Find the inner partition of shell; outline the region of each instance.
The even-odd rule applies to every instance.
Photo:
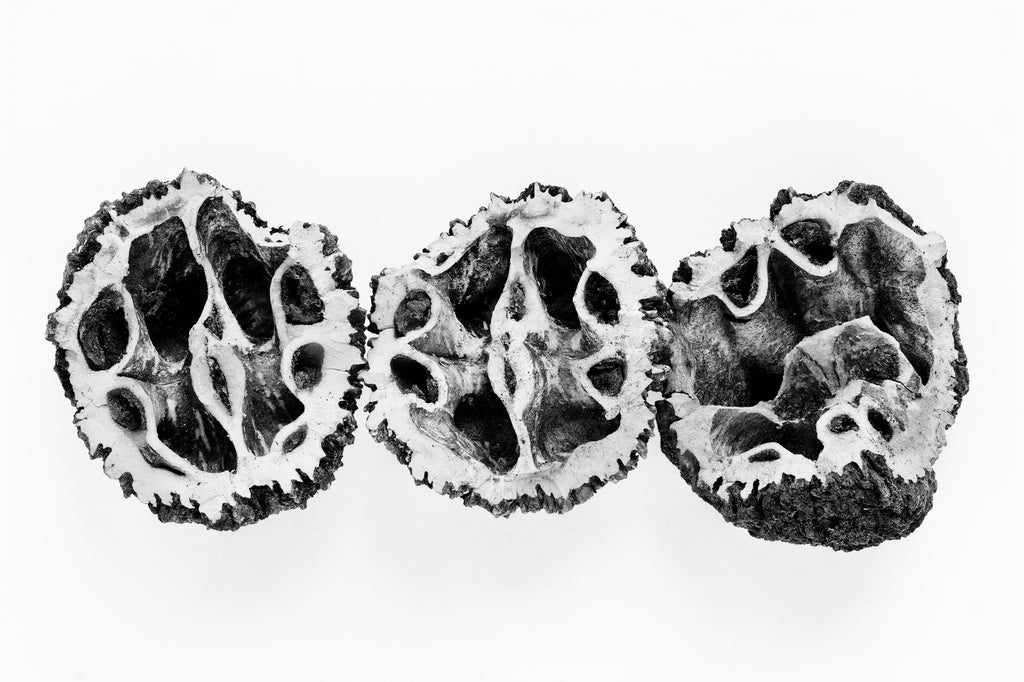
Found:
[[[348,381],[324,381],[336,372],[353,373],[361,363],[361,349],[349,341],[355,330],[349,316],[358,309],[356,295],[339,276],[350,277],[347,260],[337,252],[336,241],[317,225],[297,223],[286,230],[255,222],[234,194],[207,178],[185,172],[177,187],[122,216],[112,211],[93,261],[76,273],[67,293],[72,302],[54,314],[53,339],[65,352],[79,410],[75,418],[83,435],[91,445],[109,450],[103,465],[112,478],[129,474],[134,493],[147,502],[179,500],[215,520],[236,495],[247,496],[251,486],[281,484],[287,492],[289,482],[311,475],[324,455],[320,442],[335,432],[346,413],[339,404],[352,387]]]
[[[795,196],[771,219],[738,222],[723,234],[723,247],[683,260],[668,294],[673,310],[673,364],[666,391],[676,420],[670,425],[680,448],[696,461],[700,480],[725,500],[731,484],[742,483],[742,497],[789,474],[799,479],[824,481],[867,452],[881,454],[894,475],[910,482],[924,476],[942,447],[957,404],[957,349],[954,334],[956,307],[948,283],[939,270],[946,260],[942,237],[912,229],[872,201],[854,202],[843,190],[808,198]]]
[[[659,336],[648,306],[661,298],[655,275],[625,219],[606,198],[582,194],[574,198],[535,189],[529,197],[514,201],[498,197],[467,225],[458,223],[406,268],[387,270],[377,279],[371,325],[381,332],[368,353],[367,384],[377,387],[371,397],[370,430],[388,430],[411,450],[409,465],[416,479],[453,490],[471,490],[490,504],[538,494],[566,497],[595,477],[602,483],[617,475],[650,427],[651,411],[644,398],[656,368],[649,355]]]

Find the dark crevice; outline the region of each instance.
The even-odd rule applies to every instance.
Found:
[[[438,398],[438,388],[437,383],[427,368],[417,361],[406,356],[396,355],[390,362],[391,371],[398,386],[404,392],[413,393],[423,400],[429,403],[435,403]]]
[[[395,313],[394,319],[395,337],[403,337],[410,332],[422,328],[429,321],[432,307],[430,297],[425,291],[415,290],[408,293],[398,306]]]
[[[617,415],[611,419],[606,419],[604,409],[595,401],[583,404],[550,404],[544,409],[537,427],[535,437],[540,450],[549,458],[563,458],[580,446],[586,443],[601,440],[613,433],[619,428],[621,417]]]
[[[301,264],[293,264],[283,273],[280,283],[280,295],[285,319],[289,324],[302,325],[320,323],[324,318],[324,304],[308,271]]]
[[[157,424],[157,437],[174,452],[204,472],[213,473],[235,470],[237,463],[236,452],[225,429],[220,424],[196,398],[189,375],[185,373],[181,384],[176,387],[174,402],[168,400],[168,407],[174,409],[164,414]]]
[[[747,372],[747,381],[751,398],[750,405],[754,405],[763,401],[770,401],[776,398],[782,385],[783,377],[781,370],[777,372],[770,371],[766,368],[758,367],[750,367]]]
[[[720,409],[712,419],[712,436],[717,447],[723,448],[731,454],[745,452],[761,445],[775,443],[796,454],[815,460],[823,449],[823,444],[818,440],[814,421],[787,421],[780,424],[761,414],[734,410]]]
[[[892,439],[894,432],[892,425],[884,415],[879,411],[875,409],[869,409],[867,413],[868,422],[882,437],[884,440],[889,441]]]
[[[168,463],[157,451],[147,444],[143,444],[139,449],[140,454],[145,462],[154,468],[167,471],[179,476],[185,476],[184,472]]]
[[[488,384],[477,393],[464,396],[460,399],[455,409],[453,417],[454,424],[461,432],[478,446],[477,453],[482,462],[493,472],[499,474],[506,474],[514,468],[519,456],[517,437],[510,418],[504,405]]]
[[[307,343],[294,352],[292,359],[292,375],[297,388],[301,390],[307,390],[317,385],[322,377],[322,367],[325,354],[324,348],[318,343]]]
[[[282,445],[282,451],[286,454],[292,452],[304,442],[306,438],[308,429],[306,425],[301,425],[287,437]]]
[[[272,274],[268,265],[252,253],[237,253],[232,255],[220,271],[220,280],[225,299],[228,305],[243,331],[253,340],[260,343],[268,341],[274,336],[274,324],[270,296],[270,285]]]
[[[257,343],[263,343],[273,338],[275,332],[270,293],[270,285],[275,267],[265,259],[259,249],[242,229],[234,215],[220,197],[211,197],[204,202],[197,217],[197,233],[201,241],[206,244],[207,257],[216,274],[228,306],[242,329],[250,339]]]
[[[129,330],[120,293],[111,287],[107,287],[100,293],[83,315],[78,327],[77,338],[88,366],[94,370],[106,370],[118,363],[125,356],[129,339]]]
[[[758,255],[756,247],[750,247],[738,261],[722,273],[720,281],[722,290],[731,301],[738,307],[745,307],[756,297],[758,286]]]
[[[141,430],[145,424],[143,409],[135,397],[130,391],[123,389],[116,389],[109,392],[107,396],[107,405],[114,422],[129,432],[135,432]]]
[[[207,299],[207,284],[204,272],[191,251],[184,225],[179,218],[173,218],[156,226],[150,233],[137,237],[132,241],[129,252],[129,267],[124,282],[147,329],[153,345],[161,356],[170,361],[180,361],[188,353],[188,333],[199,319]]]
[[[824,265],[831,261],[836,254],[832,244],[832,236],[830,228],[824,221],[811,219],[794,222],[781,228],[781,237],[797,250],[804,254],[811,262],[817,265]]]
[[[220,365],[216,358],[210,356],[208,359],[210,375],[212,384],[218,398],[227,411],[231,413],[231,407],[229,391],[226,378]]]
[[[504,377],[506,386],[510,395],[514,395],[517,388],[517,381],[515,373],[507,358],[504,360]]]
[[[732,252],[735,248],[737,241],[737,233],[734,227],[731,226],[722,230],[721,231],[719,240],[723,249],[728,252]]]
[[[531,231],[524,241],[523,250],[527,270],[535,280],[542,301],[550,317],[560,325],[572,329],[579,329],[581,325],[573,299],[579,282],[587,262],[595,254],[595,248],[591,240],[585,237],[566,237],[554,229],[541,227]]]
[[[598,391],[605,395],[613,396],[618,395],[624,382],[626,372],[624,360],[617,358],[610,358],[596,363],[587,373],[588,378]]]
[[[468,331],[477,336],[484,336],[489,333],[491,317],[502,292],[508,276],[512,236],[511,230],[504,226],[493,226],[467,249],[459,260],[438,278],[446,284],[455,315]]]
[[[203,244],[208,244],[212,236],[218,231],[235,232],[240,232],[241,228],[234,213],[221,197],[208,197],[201,205],[196,218],[196,231],[199,242]]]
[[[775,450],[769,449],[764,449],[752,455],[748,458],[748,462],[755,463],[770,462],[775,461],[781,458],[781,454]]]
[[[692,280],[693,272],[689,260],[685,258],[681,259],[678,266],[672,275],[672,283],[681,282],[688,285]]]
[[[217,306],[212,306],[210,311],[203,323],[208,332],[215,338],[219,340],[223,337],[223,321]]]
[[[619,320],[620,304],[617,292],[612,284],[601,274],[593,272],[588,277],[584,287],[584,301],[588,311],[597,318],[599,322],[606,324],[616,324]]]
[[[851,431],[858,430],[857,422],[851,417],[845,414],[841,414],[833,418],[828,425],[828,429],[833,433],[843,433]]]

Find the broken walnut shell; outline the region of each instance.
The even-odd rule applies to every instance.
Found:
[[[351,262],[338,250],[337,239],[322,226],[297,222],[289,228],[270,227],[256,215],[254,206],[210,177],[185,170],[173,182],[153,182],[101,207],[88,221],[68,259],[57,311],[50,316],[46,335],[57,347],[55,368],[73,405],[79,435],[110,477],[119,480],[126,497],[135,494],[163,521],[197,522],[216,529],[234,529],[288,508],[305,506],[308,497],[330,485],[355,426],[353,415],[361,386],[357,373],[363,365],[364,315],[351,282]]]
[[[504,517],[516,510],[563,512],[588,499],[607,482],[622,479],[644,453],[652,426],[652,407],[645,399],[653,379],[660,374],[666,333],[660,318],[664,289],[632,226],[607,196],[581,193],[573,197],[560,188],[534,184],[514,200],[495,195],[468,223],[453,221],[449,230],[405,267],[386,270],[374,279],[369,329],[379,335],[369,342],[365,380],[372,391],[367,408],[369,430],[407,465],[416,482]]]
[[[833,191],[815,196],[780,191],[767,219],[738,221],[722,233],[722,247],[683,259],[667,295],[673,334],[671,368],[657,412],[662,449],[693,489],[729,521],[762,538],[854,550],[904,536],[917,528],[931,507],[936,484],[932,467],[969,383],[958,331],[956,280],[946,267],[946,244],[938,234],[924,232],[877,186],[843,182]]]

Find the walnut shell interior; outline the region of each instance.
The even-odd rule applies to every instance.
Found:
[[[168,521],[196,521],[215,528],[233,529],[288,507],[303,506],[310,495],[330,484],[354,428],[353,412],[360,389],[357,373],[362,364],[364,316],[351,283],[351,266],[325,227],[299,222],[288,228],[269,227],[240,196],[208,176],[185,171],[171,183],[154,182],[104,207],[89,220],[69,261],[57,311],[50,318],[47,335],[57,347],[57,370],[76,409],[75,421],[93,456],[102,458],[106,473]]]
[[[757,536],[852,550],[902,536],[917,528],[930,508],[935,487],[933,467],[967,386],[966,360],[958,337],[956,281],[946,267],[946,245],[939,235],[924,232],[877,186],[843,182],[834,191],[814,196],[781,191],[767,219],[739,221],[722,233],[722,247],[683,259],[668,293],[673,334],[671,370],[658,414],[663,449],[691,486],[729,520]]]
[[[652,423],[652,408],[644,399],[655,375],[661,371],[658,355],[664,336],[658,316],[663,290],[634,230],[607,197],[580,194],[575,197],[558,188],[535,185],[513,200],[497,196],[467,223],[453,222],[449,231],[403,268],[385,270],[375,281],[370,328],[380,334],[370,342],[366,383],[372,387],[368,425],[376,438],[390,445],[418,482],[503,516],[516,509],[566,511],[608,482],[622,478],[644,452]]]

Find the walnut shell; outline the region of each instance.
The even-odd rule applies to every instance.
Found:
[[[290,507],[303,507],[310,496],[330,484],[355,427],[353,415],[361,386],[357,374],[363,363],[364,316],[351,283],[351,263],[337,248],[337,240],[323,226],[297,222],[289,228],[270,227],[256,216],[254,206],[210,177],[186,171],[171,183],[154,182],[102,207],[87,223],[68,261],[58,309],[50,317],[46,335],[57,347],[55,368],[75,409],[75,423],[92,456],[102,458],[106,475],[119,480],[126,497],[135,494],[163,521],[198,522],[217,529],[234,529]]]
[[[668,294],[673,334],[671,370],[657,414],[663,450],[693,489],[731,522],[759,537],[852,550],[904,536],[916,528],[931,508],[935,484],[933,467],[968,384],[965,358],[958,335],[956,281],[946,267],[946,245],[939,235],[924,232],[877,186],[843,182],[833,191],[815,196],[780,191],[767,219],[740,221],[722,233],[722,247],[682,260]]]
[[[563,189],[534,184],[514,200],[495,195],[467,224],[459,221],[404,268],[386,270],[375,279],[369,330],[380,335],[370,341],[365,381],[372,389],[367,426],[410,470],[416,482],[504,517],[515,510],[562,512],[587,499],[606,482],[622,479],[644,453],[652,425],[652,407],[644,398],[659,372],[665,331],[659,317],[664,290],[633,228],[605,195],[570,195]]]

